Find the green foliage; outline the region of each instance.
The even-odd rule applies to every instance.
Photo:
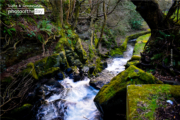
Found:
[[[160,34],[165,38],[172,36],[170,35],[169,35],[163,32],[164,31],[159,31]],[[164,40],[160,37],[157,37],[162,40]]]
[[[130,19],[129,17],[128,21],[132,29],[138,30],[141,29],[143,21],[143,19],[140,15],[135,9],[136,9],[136,7],[133,3],[129,2],[125,2],[126,9],[130,10],[129,11]]]
[[[99,58],[97,58],[96,61],[96,67],[95,71],[96,73],[101,72],[103,68],[102,67],[101,59]]]
[[[68,37],[71,37],[73,33],[72,34],[72,30],[68,29],[67,31],[68,35]]]
[[[110,52],[111,57],[112,56],[123,55],[123,51],[122,48],[114,48],[116,49],[112,49]]]
[[[89,59],[91,60],[94,56],[94,50],[95,48],[93,46],[89,45]]]
[[[42,20],[44,21],[40,21],[37,27],[41,30],[39,31],[43,31],[46,32],[49,36],[53,33],[52,30],[53,27],[50,23],[49,25],[50,21],[46,20]]]
[[[116,38],[115,34],[114,36],[114,31],[113,30],[106,27],[105,26],[104,32],[106,35],[107,39],[106,41],[104,37],[103,40],[104,43],[102,44],[108,48],[110,48],[113,44],[116,48],[117,47]]]
[[[156,60],[162,57],[164,55],[161,53],[159,54],[152,55],[154,56],[150,59],[152,60]]]
[[[7,33],[12,37],[12,33],[13,31],[16,32],[16,29],[14,28],[13,27],[8,29],[7,27],[4,27],[4,31],[2,32]]]
[[[132,28],[133,29],[137,30],[141,29],[143,20],[130,19],[132,20],[129,21]]]

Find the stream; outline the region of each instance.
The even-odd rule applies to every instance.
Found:
[[[46,104],[42,104],[39,108],[36,117],[37,120],[99,120],[100,118],[100,114],[95,105],[93,101],[96,95],[96,94],[100,91],[95,89],[89,85],[90,79],[86,77],[84,80],[76,82],[72,82],[74,81],[68,77],[63,80],[59,81],[60,83],[64,88],[59,94],[54,94],[47,99],[46,100]],[[119,73],[125,70],[125,65],[129,59],[131,59],[133,53],[134,45],[133,40],[131,40],[127,45],[127,50],[124,52],[123,57],[117,58],[111,58],[107,59],[108,67],[104,70],[108,71],[115,76]],[[52,90],[57,89],[50,86],[45,86],[49,89],[47,90]],[[47,94],[49,93],[44,93]]]

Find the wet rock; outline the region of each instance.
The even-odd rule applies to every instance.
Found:
[[[56,80],[63,80],[64,78],[64,74],[60,72],[56,75],[55,79],[56,77]]]
[[[32,104],[35,100],[35,95],[36,97],[35,93],[31,92],[32,93],[28,93],[27,100],[27,102]]]
[[[102,116],[107,118],[113,116],[114,116],[117,114],[125,114],[126,110],[126,89],[127,85],[134,84],[162,84],[162,82],[157,79],[152,75],[147,73],[140,69],[132,65],[129,67],[124,71],[120,73],[115,77],[111,80],[109,84],[105,85],[101,88],[99,92],[96,96],[94,100],[96,106],[100,112],[101,112]]]
[[[79,73],[78,75],[74,75],[74,82],[76,82],[82,79],[81,78],[80,74]]]
[[[60,69],[64,71],[66,67],[66,64],[65,63],[61,63],[60,65]]]
[[[99,76],[93,77],[90,79],[90,83],[89,84],[96,89],[101,89],[103,86],[104,85],[109,83],[114,76],[115,75],[111,73],[107,70],[103,70],[100,74],[99,72]]]
[[[49,81],[45,83],[46,85],[55,87],[59,88],[63,88],[63,87],[59,82],[54,79],[50,79]]]
[[[65,72],[65,73],[69,75],[70,74],[73,72],[72,68],[67,68]]]
[[[103,68],[104,69],[108,67],[108,66],[107,62],[105,62],[102,64]]]
[[[95,68],[95,66],[91,66],[90,68],[89,66],[89,74],[92,74],[94,72]]]
[[[69,78],[72,79],[74,79],[74,76],[72,72],[70,75],[69,73]]]
[[[88,72],[90,68],[88,66],[84,66],[82,69],[82,70],[84,73],[88,73]]]

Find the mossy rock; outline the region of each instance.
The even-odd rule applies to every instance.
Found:
[[[138,60],[142,59],[141,58],[141,56],[139,55],[133,55],[129,61]]]
[[[145,45],[151,35],[150,32],[149,34],[143,35],[137,38],[136,43],[134,48],[134,52],[133,55],[140,55],[140,52],[143,52],[144,48]]]
[[[59,67],[60,65],[60,55],[58,54],[54,54],[48,57],[45,65],[45,69],[48,68],[55,67]]]
[[[56,44],[55,49],[56,53],[58,53],[62,51],[63,51],[68,48],[74,50],[74,47],[71,40],[66,37],[61,37],[57,43],[57,46]]]
[[[96,64],[92,66],[95,66],[95,69],[92,74],[95,76],[103,70],[103,63],[102,63],[100,58],[97,58],[96,60]]]
[[[11,112],[11,115],[15,117],[12,118],[20,118],[29,114],[30,113],[33,106],[34,105],[28,104],[24,104],[24,105],[15,109]]]
[[[20,74],[24,76],[28,74],[30,74],[34,79],[38,80],[38,76],[35,69],[34,63],[31,63],[27,64],[27,66]]]
[[[132,60],[134,61],[126,62],[128,63],[124,66],[127,68],[131,65],[137,66],[139,64],[139,60]]]
[[[131,36],[127,36],[122,44],[119,48],[112,49],[110,52],[110,55],[113,56],[119,55],[123,55],[123,52],[126,51],[128,41],[132,39],[135,39],[139,37],[140,36],[150,33],[149,29],[148,31],[145,31],[130,35]]]
[[[109,84],[103,86],[96,96],[94,100],[96,106],[103,116],[107,116],[108,117],[113,115],[122,113],[126,111],[126,91],[127,85],[134,84],[162,84],[162,82],[157,79],[151,74],[147,73],[142,70],[138,68],[133,65],[132,65],[129,67],[124,71],[120,73],[115,77],[111,80]]]
[[[38,75],[40,78],[44,77],[48,77],[49,78],[53,76],[57,73],[59,72],[60,68],[58,67],[53,67],[49,68],[45,70],[40,72]]]
[[[155,110],[159,107],[163,107],[158,104],[157,105],[157,101],[163,101],[175,98],[180,98],[180,86],[178,85],[164,85],[153,84],[149,85],[129,85],[127,88],[127,120],[137,120],[144,119],[155,120],[155,115],[156,111]],[[138,110],[140,110],[143,112],[138,112]]]
[[[66,60],[62,59],[60,55],[61,54],[54,54],[48,57],[46,57],[40,60],[35,62],[35,69],[37,72],[38,77],[41,77],[50,76],[57,72],[60,68],[59,68],[61,63],[66,63]],[[65,56],[62,57],[65,58]]]
[[[76,44],[75,52],[78,54],[80,60],[84,65],[86,63],[87,59],[87,55],[85,51],[82,46],[81,41],[81,39],[79,38]]]
[[[74,66],[78,66],[78,67],[82,66],[82,64],[80,60],[79,59],[75,59],[77,60],[74,60],[73,64]]]

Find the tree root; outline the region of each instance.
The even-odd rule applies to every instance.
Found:
[[[11,47],[9,48],[5,51],[0,53],[0,55],[3,54],[5,54],[8,50],[13,49],[15,48]]]
[[[13,47],[15,51],[16,49],[16,45],[22,40],[20,40],[16,42]]]

